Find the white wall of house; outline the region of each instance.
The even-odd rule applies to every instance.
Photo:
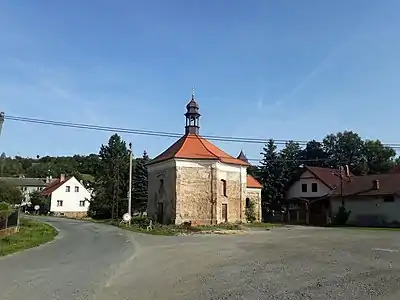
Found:
[[[359,197],[345,198],[345,208],[352,211],[349,217],[348,224],[356,224],[360,223],[362,219],[368,218],[385,220],[388,224],[395,221],[400,222],[400,196],[394,196],[394,202],[385,202],[384,197],[378,196],[379,197],[367,196],[357,196]],[[331,198],[332,211],[332,215],[335,216],[338,210],[341,205],[341,197]]]
[[[331,192],[331,189],[318,179],[310,172],[306,170],[301,176],[299,180],[293,183],[291,187],[287,190],[286,197],[288,199],[295,197],[321,197]],[[317,191],[315,192],[312,191],[312,186],[313,182],[317,184]],[[307,192],[302,192],[302,186],[303,184],[307,185]]]
[[[90,200],[91,196],[90,194],[80,182],[74,177],[68,179],[65,183],[53,192],[51,196],[51,201],[50,212],[87,212],[89,206],[89,202],[84,200],[86,199]],[[57,201],[62,201],[62,206],[61,204]],[[69,186],[69,192],[67,191]],[[83,203],[80,201],[86,201]]]

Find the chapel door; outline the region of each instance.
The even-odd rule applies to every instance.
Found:
[[[228,222],[228,211],[227,204],[222,204],[222,218],[223,222]]]
[[[157,222],[160,224],[164,223],[163,222],[163,214],[164,216],[163,207],[163,203],[158,203],[157,206]]]

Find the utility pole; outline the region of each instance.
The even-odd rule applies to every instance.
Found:
[[[4,122],[5,116],[4,112],[0,112],[0,134],[1,136],[2,129]]]
[[[129,180],[128,199],[128,213],[130,217],[132,217],[132,213],[131,209],[132,201],[132,155],[133,157],[132,150],[132,143],[129,143]],[[131,222],[129,219],[129,224],[130,226]]]

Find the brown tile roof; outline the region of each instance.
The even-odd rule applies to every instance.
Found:
[[[372,175],[356,176],[349,182],[345,182],[343,185],[343,196],[358,195],[391,195],[396,193],[400,193],[400,173],[395,174],[380,174]],[[374,182],[376,179],[378,182],[379,188],[377,189],[374,188]],[[341,195],[340,188],[333,192],[336,195]]]
[[[329,168],[317,167],[305,166],[303,173],[306,169],[307,170],[320,180],[326,185],[332,189],[339,186],[341,181],[340,176],[340,171],[336,169]],[[345,181],[349,180],[349,178],[343,174],[343,180]],[[354,177],[354,174],[350,174],[351,177]]]
[[[250,188],[260,188],[261,190],[262,186],[261,183],[256,180],[253,176],[249,175],[247,175],[247,187]]]
[[[52,181],[42,190],[40,194],[43,196],[50,196],[52,193],[53,192],[60,187],[70,179],[65,179],[64,181],[60,181],[60,178],[58,178]]]
[[[339,170],[335,169],[316,167],[305,167],[305,169],[310,171],[313,175],[329,187],[334,190],[332,195],[339,196],[343,194],[343,196],[360,195],[388,195],[396,193],[400,193],[400,173],[355,176],[351,173],[349,177],[343,175],[343,184],[341,187],[340,175]],[[378,180],[379,184],[379,189],[374,189],[374,180]]]
[[[172,145],[166,150],[148,163],[149,165],[170,159],[174,158],[191,159],[200,159],[218,160],[224,163],[238,165],[249,166],[249,164],[239,159],[233,157],[226,153],[210,142],[199,135],[195,134],[186,134],[179,139]]]

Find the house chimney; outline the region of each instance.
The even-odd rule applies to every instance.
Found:
[[[375,179],[374,181],[373,179],[373,189],[375,190],[379,190],[380,186],[379,185],[379,180]]]
[[[65,180],[65,174],[61,174],[60,177],[60,182],[66,181]]]
[[[346,176],[349,177],[350,177],[349,167],[347,164],[345,167]]]
[[[50,181],[50,177],[48,176],[46,176],[46,183],[47,185]]]

